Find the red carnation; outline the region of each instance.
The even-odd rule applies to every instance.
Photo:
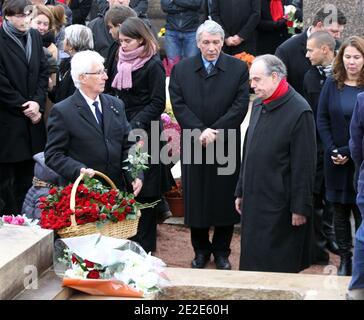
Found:
[[[95,270],[91,270],[87,275],[87,278],[90,279],[99,279],[100,277],[99,271]]]
[[[130,207],[126,207],[125,210],[128,214],[129,213],[132,211],[132,208]]]
[[[54,187],[50,189],[49,192],[50,195],[53,195],[57,193],[57,189]]]
[[[136,201],[134,199],[130,199],[129,202],[130,205],[134,204]]]
[[[39,199],[40,202],[46,202],[47,201],[47,197],[43,196],[42,195]]]
[[[294,22],[289,20],[288,20],[287,23],[287,27],[291,28],[292,26],[293,28]]]
[[[87,268],[93,268],[94,267],[94,263],[90,261],[85,259],[84,262]]]
[[[104,214],[100,214],[102,215],[100,216],[102,220],[105,220],[107,217],[107,215],[103,213]]]

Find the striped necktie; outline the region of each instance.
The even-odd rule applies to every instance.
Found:
[[[98,101],[94,101],[93,104],[95,107],[95,111],[96,117],[100,126],[101,126],[101,127],[103,131],[103,117],[102,113],[99,108],[99,103]]]

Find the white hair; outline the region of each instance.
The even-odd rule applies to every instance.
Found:
[[[93,50],[94,46],[93,36],[92,31],[91,29],[83,25],[78,24],[74,24],[69,26],[65,28],[65,40],[76,52],[80,51],[89,50]]]
[[[255,64],[261,61],[264,65],[266,70],[266,75],[270,75],[274,72],[277,74],[279,79],[284,79],[287,75],[287,70],[285,65],[279,58],[274,55],[269,54],[265,54],[257,57],[254,59],[253,64]]]
[[[100,54],[95,51],[86,50],[77,53],[74,55],[71,61],[71,74],[74,84],[76,88],[80,88],[80,84],[79,77],[81,75],[92,71],[92,68],[94,64],[102,64],[104,63],[104,59]]]
[[[204,32],[206,32],[213,35],[220,35],[222,40],[224,41],[225,35],[223,28],[216,22],[212,20],[207,20],[199,26],[196,32],[196,41],[199,42],[201,35]]]

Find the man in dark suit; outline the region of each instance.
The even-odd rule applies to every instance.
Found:
[[[212,0],[211,5],[210,14],[213,20],[220,24],[223,28],[225,32],[225,38],[223,52],[233,55],[244,51],[254,55],[256,54],[256,29],[260,19],[261,9],[261,5],[260,1],[252,0]]]
[[[123,102],[118,99],[103,93],[107,76],[103,66],[104,59],[98,53],[86,50],[75,54],[71,61],[71,75],[77,89],[73,95],[59,103],[55,104],[51,111],[48,121],[48,134],[45,155],[46,164],[57,173],[68,181],[74,181],[82,172],[92,177],[95,170],[101,171],[111,178],[119,188],[125,188],[122,176],[123,161],[127,158],[129,150],[133,143],[127,139],[131,128],[126,118]],[[136,178],[132,183],[135,196],[140,192],[142,185],[141,179]]]
[[[46,136],[44,124],[42,120],[45,104],[48,81],[46,59],[43,52],[41,36],[36,30],[28,29],[28,20],[31,13],[29,9],[31,4],[31,0],[9,0],[4,2],[2,9],[5,18],[0,31],[0,139],[1,143],[0,152],[0,196],[6,204],[0,214],[15,214],[20,213],[25,195],[32,183],[34,164],[33,155],[44,150]]]
[[[324,6],[316,13],[311,26],[302,33],[287,40],[278,47],[275,53],[275,55],[281,59],[286,65],[288,74],[287,79],[289,83],[295,90],[301,94],[303,93],[303,80],[305,73],[310,69],[311,64],[308,58],[306,58],[306,50],[307,38],[314,32],[323,30],[328,31],[337,41],[341,38],[346,22],[346,18],[343,13],[338,8],[336,13],[329,10]]]
[[[239,216],[234,209],[234,191],[239,172],[240,154],[240,126],[247,112],[249,103],[248,70],[245,63],[221,52],[224,41],[224,32],[221,26],[212,20],[207,20],[197,29],[197,45],[202,54],[183,60],[173,67],[169,88],[173,110],[177,120],[183,130],[182,143],[182,183],[184,191],[185,224],[191,228],[191,238],[196,257],[192,262],[192,268],[203,268],[210,259],[211,254],[214,255],[216,267],[220,269],[230,269],[231,265],[228,259],[230,252],[230,245],[233,232],[234,224],[239,222]],[[219,159],[219,153],[229,151],[230,172],[221,172],[227,167]],[[211,243],[209,240],[209,229],[214,225],[214,235]],[[193,137],[187,138],[189,130],[193,130]],[[232,135],[228,135],[228,129]]]
[[[318,264],[327,264],[329,261],[329,255],[325,249],[326,249],[338,255],[338,247],[335,240],[335,235],[333,225],[333,206],[325,198],[325,192],[324,173],[323,169],[324,163],[324,149],[320,137],[316,133],[317,147],[317,161],[314,192],[314,213],[313,217],[315,242],[314,240],[314,249],[313,263]],[[310,60],[312,67],[305,73],[303,84],[303,95],[312,108],[316,120],[320,93],[326,78],[332,74],[332,65],[335,55],[335,39],[326,31],[318,31],[311,34],[307,41],[307,52],[306,57]]]

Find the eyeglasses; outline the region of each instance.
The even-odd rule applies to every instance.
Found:
[[[104,70],[100,70],[95,72],[87,72],[83,74],[90,75],[100,75],[107,74],[107,69],[102,69]]]

